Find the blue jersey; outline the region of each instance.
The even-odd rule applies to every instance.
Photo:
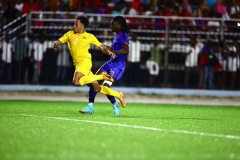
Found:
[[[109,61],[108,61],[100,68],[101,70],[106,72],[115,78],[116,81],[120,79],[121,78],[126,66],[127,58],[128,55],[126,54],[116,54],[116,57],[114,58],[111,57]],[[116,50],[117,51],[122,49],[122,45],[127,44],[125,45],[129,45],[129,38],[127,33],[120,32],[120,33],[115,35],[113,39],[113,43],[111,47],[112,50]]]
[[[127,33],[120,32],[120,33],[115,35],[113,39],[113,43],[111,48],[112,50],[116,50],[117,51],[122,49],[122,45],[127,44],[128,46],[129,42],[129,38]],[[124,63],[126,63],[127,59],[127,54],[116,54],[116,57],[113,59],[112,56],[110,60],[113,60],[120,62],[120,61]]]

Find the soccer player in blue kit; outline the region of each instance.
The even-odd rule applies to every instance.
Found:
[[[125,18],[121,16],[117,16],[112,19],[110,29],[111,27],[112,32],[116,33],[113,39],[113,43],[110,49],[116,56],[114,58],[112,57],[103,65],[102,65],[96,73],[98,75],[102,73],[102,72],[106,72],[113,77],[114,81],[115,82],[119,80],[122,76],[124,72],[126,66],[128,53],[129,53],[129,36],[130,30],[127,25]],[[89,93],[89,102],[87,106],[78,112],[85,114],[90,114],[94,113],[94,106],[93,108],[94,101],[97,93],[91,86],[94,84],[89,84],[90,88]],[[113,106],[113,111],[115,116],[119,116],[120,114],[119,106],[114,96],[107,95],[107,97],[112,104]],[[104,80],[106,81],[102,81],[103,85],[110,87],[113,83],[109,81]],[[121,107],[126,107],[126,103],[121,105],[123,106]]]

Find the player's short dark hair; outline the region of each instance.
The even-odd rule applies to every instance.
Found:
[[[87,17],[83,16],[77,16],[77,18],[75,19],[80,20],[81,23],[84,24],[85,29],[88,25],[89,23],[89,22]]]

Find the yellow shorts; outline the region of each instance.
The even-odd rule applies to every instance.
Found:
[[[91,73],[92,65],[92,60],[89,58],[83,58],[82,60],[75,64],[75,72],[80,72],[84,74],[85,75],[93,75],[92,71]]]

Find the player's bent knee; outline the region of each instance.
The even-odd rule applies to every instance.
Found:
[[[93,87],[93,90],[96,92],[100,92],[101,91],[101,87],[100,86],[98,87]]]
[[[72,81],[72,84],[75,86],[80,86],[80,85],[79,81]]]
[[[96,92],[100,92],[102,90],[99,88],[93,90]]]

